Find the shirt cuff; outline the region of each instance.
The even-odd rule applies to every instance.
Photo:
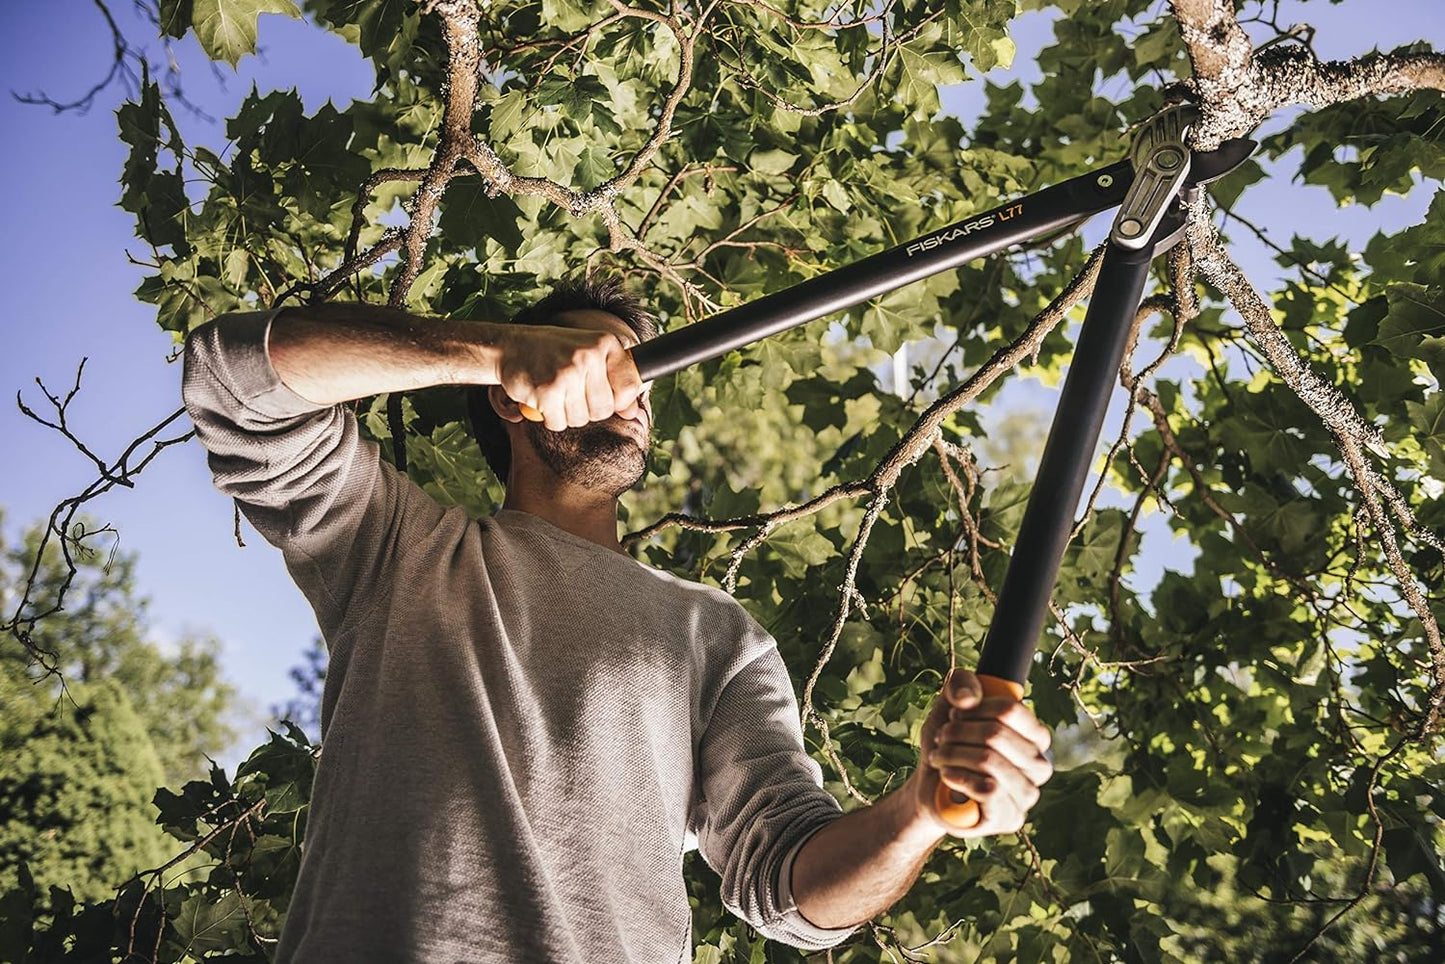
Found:
[[[777,891],[778,905],[783,920],[787,922],[788,928],[800,941],[799,948],[819,950],[833,947],[855,932],[859,925],[843,928],[825,928],[817,926],[806,919],[798,908],[792,892],[792,871],[795,859],[809,839],[831,821],[827,821],[815,828],[802,837],[785,856],[780,868]]]
[[[215,335],[218,357],[225,359],[227,380],[231,390],[246,407],[257,414],[273,419],[287,419],[331,408],[304,398],[282,382],[271,361],[269,351],[269,336],[273,321],[283,307],[266,310],[228,313],[215,321]]]

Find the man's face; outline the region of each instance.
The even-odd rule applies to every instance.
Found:
[[[578,427],[553,432],[538,422],[521,422],[522,431],[537,454],[563,481],[605,493],[614,498],[629,490],[642,479],[651,445],[652,416],[649,389],[632,405],[609,418]],[[625,322],[610,313],[593,309],[579,309],[558,314],[548,322],[555,325],[613,332],[629,350],[638,344],[638,337]]]

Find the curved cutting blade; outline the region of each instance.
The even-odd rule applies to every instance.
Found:
[[[1244,138],[1226,140],[1216,150],[1208,152],[1193,152],[1191,156],[1191,169],[1187,180],[1188,184],[1195,185],[1208,183],[1218,179],[1238,167],[1254,153],[1258,146],[1256,141]]]

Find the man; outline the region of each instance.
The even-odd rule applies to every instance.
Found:
[[[613,281],[566,282],[512,324],[431,320],[366,305],[340,304],[228,315],[195,329],[186,345],[183,395],[221,491],[237,500],[312,603],[331,656],[320,715],[325,747],[315,781],[302,863],[276,959],[281,962],[674,962],[689,959],[690,911],[681,870],[684,854],[695,847],[721,876],[724,904],[767,936],[807,950],[831,947],[898,900],[946,832],[964,836],[1017,830],[1050,772],[1047,732],[1022,705],[981,699],[971,673],[955,673],[923,728],[919,770],[888,798],[846,816],[822,786],[821,768],[805,752],[791,683],[773,640],[728,594],[636,563],[617,543],[616,499],[642,478],[652,422],[648,395],[626,350],[655,331],[650,316]],[[479,442],[507,485],[503,509],[481,521],[440,506],[363,440],[345,400],[442,384],[487,386]],[[984,823],[966,835],[945,827],[930,806],[938,777],[981,801]],[[540,411],[541,425],[522,418],[521,403]]]

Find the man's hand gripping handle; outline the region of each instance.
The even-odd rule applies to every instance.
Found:
[[[942,821],[959,830],[966,830],[977,826],[982,818],[979,804],[965,795],[943,783],[936,770],[930,767],[925,777],[936,782],[933,797],[934,811]],[[1022,701],[1023,687],[1019,684],[1003,678],[981,674],[977,676],[984,698],[1009,697],[1016,701]]]

